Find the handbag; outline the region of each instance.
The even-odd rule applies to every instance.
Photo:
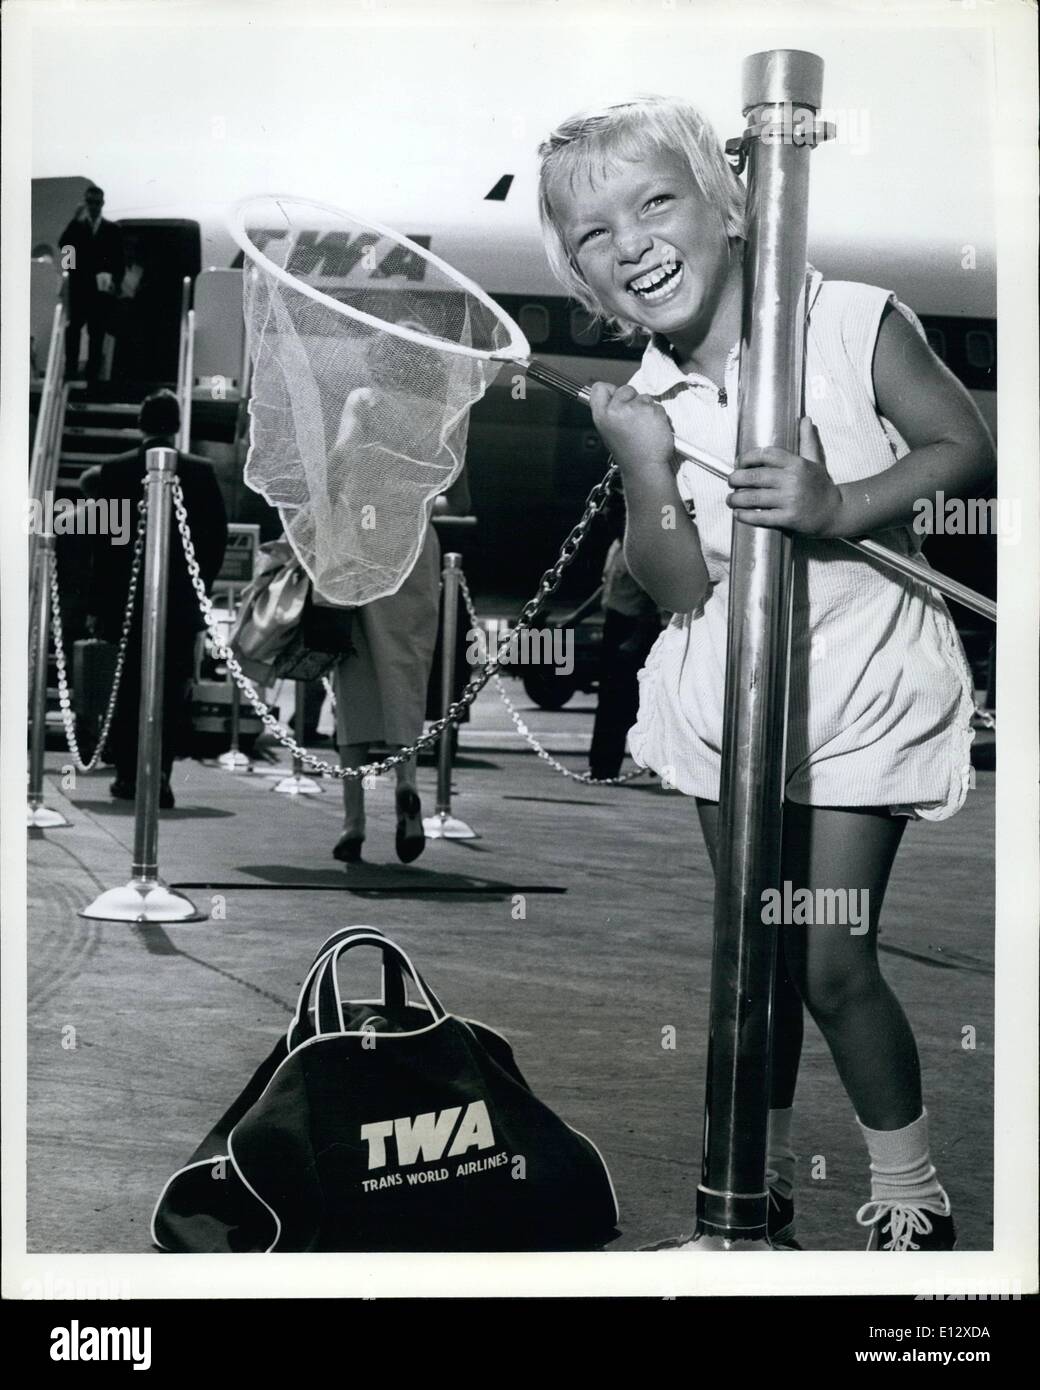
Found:
[[[342,657],[354,650],[350,641],[353,610],[317,601],[312,583],[288,542],[282,539],[261,546],[265,561],[256,577],[243,591],[240,608],[228,642],[247,677],[266,685],[278,679],[314,680],[327,673]]]
[[[375,928],[363,926],[337,931],[319,950],[302,986],[294,1019],[275,1048],[185,1166],[172,1175],[159,1198],[151,1221],[154,1244],[168,1252],[498,1251],[598,1249],[617,1236],[618,1210],[609,1173],[596,1147],[534,1096],[504,1038],[485,1025],[448,1014],[401,948]],[[363,945],[382,952],[382,998],[349,1001],[342,998],[337,969]],[[406,981],[413,982],[420,1001],[408,1002]]]

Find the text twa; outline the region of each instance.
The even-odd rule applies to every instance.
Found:
[[[396,1147],[398,1166],[410,1166],[420,1159],[425,1162],[437,1161],[445,1156],[458,1158],[472,1148],[483,1149],[494,1147],[495,1140],[486,1104],[482,1101],[475,1101],[463,1108],[459,1106],[415,1116],[369,1123],[361,1126],[360,1136],[368,1145],[368,1167],[369,1171],[387,1166],[387,1143],[392,1140]]]

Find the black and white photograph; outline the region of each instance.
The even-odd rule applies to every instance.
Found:
[[[228,1299],[293,1300],[730,1299],[879,1300],[818,1364],[1000,1362],[999,1318],[1037,1296],[1038,538],[1036,8],[1013,0],[444,0],[8,0],[3,6],[3,713],[4,1298],[50,1303],[36,1357],[163,1369],[134,1301]]]

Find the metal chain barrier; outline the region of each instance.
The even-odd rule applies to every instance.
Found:
[[[117,652],[112,688],[93,756],[85,763],[79,748],[67,677],[66,657],[64,647],[57,565],[52,563],[50,571],[50,599],[52,607],[52,623],[57,671],[59,702],[67,744],[79,772],[91,772],[100,762],[115,711],[132,621],[137,588],[144,551],[147,522],[147,502],[142,498],[138,504],[138,526],[135,538],[127,600]]]
[[[531,732],[507,694],[501,677],[496,670],[493,678],[497,692],[510,715],[515,727],[538,757],[565,778],[590,785],[601,786],[612,786],[621,785],[646,775],[646,769],[638,768],[631,772],[611,778],[595,779],[589,772],[579,773],[565,767],[546,750]],[[473,633],[481,632],[478,618],[464,573],[460,572],[459,581]]]
[[[647,769],[638,769],[615,778],[595,779],[588,773],[576,773],[559,763],[536,739],[508,696],[500,675],[496,672],[493,679],[498,693],[510,716],[514,725],[538,757],[566,778],[592,785],[621,785],[647,774]],[[996,720],[994,712],[975,706],[971,723],[975,729],[996,730]],[[460,584],[468,612],[471,628],[479,632],[479,621],[464,574],[460,572]]]
[[[565,778],[591,785],[621,785],[646,775],[644,768],[612,778],[595,780],[590,773],[577,773],[559,763],[535,738],[507,694],[500,675],[502,658],[489,659],[472,678],[444,717],[436,721],[414,743],[381,761],[350,770],[324,761],[298,744],[289,728],[282,726],[259,696],[222,637],[196,558],[179,478],[173,484],[174,507],[188,570],[213,646],[266,729],[282,745],[312,769],[343,780],[381,775],[437,741],[445,728],[457,722],[491,678],[515,726],[538,757]],[[79,772],[90,772],[99,764],[114,715],[124,665],[143,556],[147,521],[146,503],[143,497],[138,504],[138,519],[127,599],[118,647],[112,688],[93,757],[84,762],[79,748],[69,690],[56,565],[51,567],[50,594],[60,707],[67,743]],[[523,606],[513,631],[529,627],[558,586],[563,573],[580,548],[596,515],[603,510],[619,469],[613,462],[601,480],[590,491],[581,518],[565,539],[556,562],[543,574],[534,596]],[[460,574],[460,583],[472,630],[481,631],[465,575]],[[995,729],[995,716],[977,707],[973,721],[978,728]],[[322,680],[329,697],[335,699],[331,680],[326,675]]]
[[[37,621],[38,609],[34,603],[33,610],[29,616],[30,627],[27,671],[31,673],[35,668],[38,639]],[[30,690],[30,704],[32,698]],[[40,601],[44,601],[41,596]]]
[[[321,759],[297,743],[291,731],[278,721],[244,673],[236,657],[221,636],[211,600],[206,593],[192,541],[180,480],[175,478],[173,484],[174,508],[189,573],[210,638],[218,655],[267,731],[307,767],[341,780],[378,776],[407,761],[420,750],[436,744],[445,728],[457,722],[487,683],[499,671],[500,659],[489,660],[469,681],[457,701],[412,744],[380,761],[355,768],[344,768]],[[565,539],[556,562],[543,574],[535,594],[523,607],[516,624],[516,631],[531,625],[558,586],[562,575],[584,540],[595,517],[604,508],[618,472],[617,465],[612,463],[602,479],[590,491],[581,518]]]
[[[612,778],[600,779],[566,768],[537,741],[508,696],[500,675],[502,658],[489,659],[469,681],[457,701],[412,744],[381,761],[349,770],[325,761],[299,745],[288,728],[280,724],[258,694],[222,637],[194,552],[180,480],[176,478],[173,487],[175,513],[189,573],[211,641],[238,686],[269,733],[309,768],[343,780],[381,775],[437,742],[445,728],[457,722],[491,678],[516,728],[538,757],[565,778],[590,785],[619,786],[646,775],[644,768]],[[56,564],[51,567],[50,594],[60,707],[67,743],[79,772],[91,772],[100,761],[114,715],[125,660],[144,549],[147,520],[146,502],[142,497],[138,505],[138,519],[127,599],[118,647],[112,688],[93,757],[84,762],[79,748],[68,682]],[[602,510],[619,471],[614,463],[589,493],[581,518],[565,539],[556,562],[543,574],[534,596],[523,606],[513,631],[531,627],[582,544],[596,515]],[[472,630],[481,630],[464,572],[459,580]],[[977,707],[973,721],[976,727],[995,729],[995,715]],[[331,680],[325,675],[322,682],[334,703],[335,697]]]

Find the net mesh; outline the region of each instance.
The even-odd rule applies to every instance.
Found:
[[[464,465],[470,407],[479,400],[503,363],[486,355],[508,351],[515,339],[512,322],[413,242],[336,210],[301,200],[270,197],[252,200],[236,212],[231,226],[246,253],[245,314],[253,364],[250,445],[244,476],[248,485],[279,510],[288,539],[320,595],[337,604],[360,605],[397,591],[418,557],[435,500],[457,477]]]

